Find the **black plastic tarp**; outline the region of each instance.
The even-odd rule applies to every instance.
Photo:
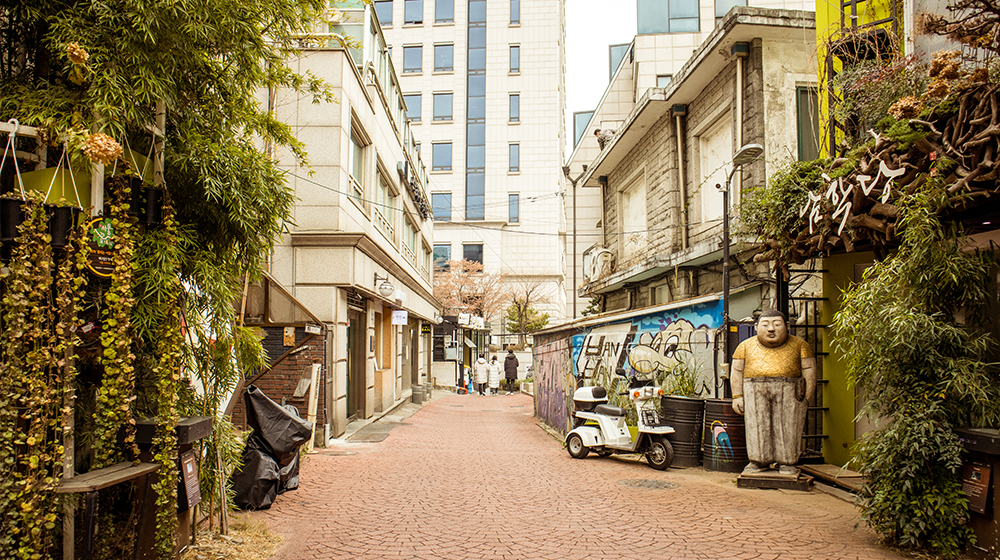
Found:
[[[268,509],[278,494],[299,487],[299,466],[298,455],[299,449],[312,435],[312,424],[300,418],[295,407],[279,405],[269,398],[258,388],[252,385],[245,390],[244,397],[248,425],[254,430],[247,440],[243,453],[244,466],[233,474],[232,481],[237,506],[244,509]]]

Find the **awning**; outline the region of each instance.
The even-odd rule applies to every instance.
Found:
[[[469,338],[465,337],[465,345],[471,348],[477,348],[476,344]]]

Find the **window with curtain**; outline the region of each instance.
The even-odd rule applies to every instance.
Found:
[[[452,143],[448,142],[449,143],[432,143],[432,170],[437,171],[450,171],[452,168]]]
[[[393,0],[375,0],[374,6],[380,25],[384,27],[391,27],[392,25]]]
[[[422,70],[422,46],[418,45],[414,46],[403,46],[403,73],[420,73]]]
[[[417,93],[418,94],[408,94],[404,95],[404,100],[406,107],[406,116],[413,122],[421,122],[421,94]]]
[[[454,21],[454,0],[435,0],[435,22],[440,23],[449,23]]]
[[[404,24],[421,24],[423,21],[423,0],[404,0]]]
[[[434,45],[434,70],[438,72],[447,71],[453,71],[454,61],[454,44],[446,44],[442,45]]]
[[[434,121],[451,121],[453,117],[453,93],[433,93],[434,105]]]

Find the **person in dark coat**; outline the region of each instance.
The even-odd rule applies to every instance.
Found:
[[[518,377],[517,370],[519,364],[517,358],[514,354],[513,349],[509,349],[504,361],[504,369],[507,386],[507,395],[513,394],[517,377]]]

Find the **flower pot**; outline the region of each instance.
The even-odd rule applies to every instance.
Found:
[[[18,226],[24,221],[24,213],[23,208],[24,202],[21,198],[0,197],[0,242],[8,243],[14,240],[18,235]]]
[[[667,436],[674,449],[674,458],[670,466],[679,467],[695,467],[701,464],[702,460],[701,444],[702,440],[702,424],[705,402],[702,398],[674,395],[663,396],[661,401],[662,421],[674,428],[675,432]]]
[[[51,238],[51,246],[58,248],[64,248],[69,244],[70,234],[72,230],[76,225],[80,210],[79,208],[68,206],[46,204],[46,208],[49,219],[49,231]]]
[[[144,215],[143,220],[146,225],[157,225],[162,223],[163,193],[161,189],[146,187],[144,190]]]
[[[132,216],[139,217],[144,209],[144,203],[143,199],[144,189],[142,179],[138,177],[129,177],[129,183],[130,193],[128,214]]]

